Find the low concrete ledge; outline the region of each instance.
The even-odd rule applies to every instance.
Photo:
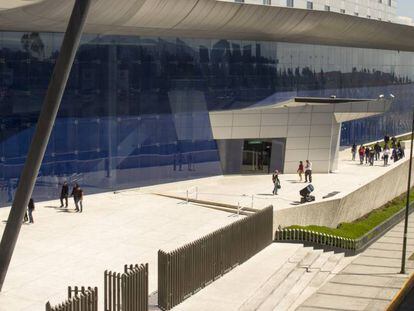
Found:
[[[404,219],[405,213],[405,209],[403,209],[398,212],[368,232],[358,239],[351,239],[322,233],[304,229],[283,229],[275,231],[275,241],[279,242],[298,243],[302,244],[326,251],[344,252],[346,256],[351,256],[356,255],[362,252],[375,242],[393,227]],[[410,215],[414,210],[414,204],[411,204],[409,211]]]
[[[399,196],[405,192],[407,187],[409,162],[408,158],[396,164],[396,166],[382,175],[352,192],[342,197],[334,199],[302,205],[286,209],[275,211],[274,218],[275,232],[279,226],[284,227],[295,225],[306,226],[310,225],[325,226],[335,228],[342,222],[351,222],[386,204],[388,202]],[[413,177],[411,186],[414,185]],[[359,177],[355,176],[356,180]]]

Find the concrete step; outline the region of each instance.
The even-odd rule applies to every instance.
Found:
[[[327,261],[322,267],[321,271],[323,272],[327,272],[331,273],[336,267],[339,263],[344,257],[344,254],[342,253],[336,253],[338,254],[333,254],[329,257]]]
[[[312,250],[299,262],[298,266],[301,267],[310,267],[320,256],[323,252],[322,250]]]
[[[334,254],[333,252],[325,253],[325,257],[326,261],[322,264],[321,268],[315,277],[311,281],[303,291],[296,298],[292,304],[284,310],[292,311],[296,310],[302,304],[333,277],[351,262],[353,258],[349,257],[344,257],[343,254]]]
[[[289,309],[297,300],[301,295],[308,287],[311,281],[319,274],[322,267],[328,260],[331,255],[330,253],[325,253],[320,250],[316,250],[312,253],[317,256],[315,260],[309,265],[309,269],[301,278],[280,301],[273,310],[281,310],[285,311]]]
[[[264,282],[262,286],[252,293],[251,297],[247,299],[239,309],[241,311],[248,311],[257,310],[262,303],[270,296],[275,289],[279,287],[282,282],[292,273],[297,266],[300,261],[307,256],[310,250],[311,249],[302,247],[295,252],[279,269]]]
[[[345,265],[341,263],[344,259],[344,254],[329,252],[324,252],[321,250],[315,250],[310,247],[301,247],[248,299],[238,310],[249,311],[255,310],[260,311],[281,310],[280,311],[294,310],[298,307],[332,277],[334,276],[334,271],[343,269]]]
[[[262,303],[257,310],[271,310],[275,308],[280,302],[298,283],[302,286],[306,287],[306,285],[310,280],[317,272],[309,273],[309,276],[304,277],[305,271],[313,265],[323,253],[320,249],[316,251],[311,248],[304,248],[304,250],[307,250],[307,254],[300,260],[296,260],[299,258],[291,258],[290,262],[298,262],[297,264],[290,274],[278,285]]]
[[[313,270],[321,270],[324,264],[328,261],[329,257],[334,253],[332,252],[322,252],[322,253],[318,258],[311,266],[310,268]]]
[[[299,263],[314,249],[311,247],[302,247],[296,252],[295,253],[289,260],[289,262],[295,263]]]
[[[268,297],[259,307],[257,310],[260,311],[265,311],[274,310],[279,303],[286,295],[298,282],[303,276],[306,273],[304,268],[295,267],[295,268],[285,279]]]

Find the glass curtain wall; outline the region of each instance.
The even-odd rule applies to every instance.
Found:
[[[232,109],[271,104],[295,96],[331,96],[358,98],[375,98],[382,94],[395,94],[396,102],[391,111],[383,116],[342,124],[342,144],[372,140],[387,134],[392,135],[408,131],[410,127],[412,88],[414,57],[413,53],[300,44],[233,40],[84,35],[76,58],[35,188],[34,199],[39,200],[57,198],[60,183],[66,180],[80,183],[87,193],[106,191],[219,174],[221,170],[216,143],[213,139],[207,111]],[[1,32],[0,40],[0,206],[11,203],[28,149],[40,109],[64,35],[57,33],[37,33]]]

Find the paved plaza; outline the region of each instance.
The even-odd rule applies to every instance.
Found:
[[[69,211],[59,208],[60,203],[56,201],[37,203],[34,215],[36,222],[32,225],[23,225],[3,290],[0,294],[0,311],[18,311],[22,310],[33,311],[44,310],[45,302],[50,299],[52,303],[59,303],[65,299],[68,285],[98,286],[102,292],[104,271],[109,268],[122,273],[124,264],[149,262],[150,270],[149,285],[151,293],[157,289],[157,249],[170,250],[238,219],[236,216],[227,213],[181,203],[181,202],[156,196],[143,194],[138,191],[130,191],[117,194],[108,193],[86,196],[83,214],[73,212],[73,200],[70,201],[71,207]],[[4,230],[9,208],[1,208],[0,213],[0,234]]]
[[[196,199],[196,187],[198,191],[197,197],[201,200],[232,204],[236,206],[239,202],[241,206],[250,207],[252,203],[252,195],[254,208],[262,208],[273,204],[275,210],[280,210],[289,208],[293,206],[297,206],[300,199],[299,191],[304,188],[307,184],[299,181],[299,176],[296,174],[280,174],[281,186],[282,187],[277,196],[272,196],[273,185],[271,175],[232,175],[211,177],[149,187],[145,190],[151,193],[159,193],[185,197],[188,189],[190,198]],[[374,166],[370,166],[365,164],[360,165],[358,160],[352,162],[350,149],[340,151],[339,167],[338,171],[330,174],[314,174],[312,184],[316,190],[312,193],[316,198],[316,202],[326,201],[332,199],[337,199],[343,197],[391,170],[397,165],[401,165],[408,157],[395,163],[390,161],[388,166],[384,167],[382,161],[375,161]],[[406,144],[407,152],[410,144]]]

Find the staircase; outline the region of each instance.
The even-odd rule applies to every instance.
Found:
[[[266,280],[264,284],[253,293],[243,304],[238,310],[249,311],[255,310],[260,311],[269,311],[274,310],[287,311],[294,310],[309,297],[337,273],[347,266],[354,258],[345,258],[343,253],[325,252],[308,247],[304,247],[299,249],[272,275]]]

